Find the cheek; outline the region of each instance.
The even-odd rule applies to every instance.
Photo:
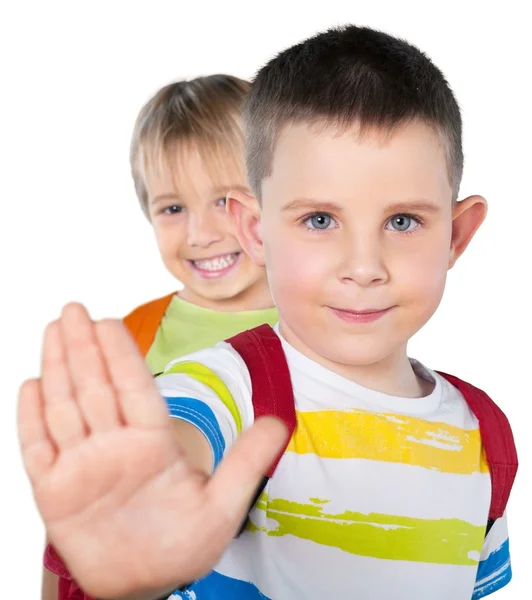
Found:
[[[186,243],[186,233],[184,225],[180,223],[172,222],[170,220],[166,221],[161,220],[153,223],[153,227],[156,240],[159,251],[163,260],[171,259],[175,259],[180,250]]]
[[[432,239],[432,243],[420,245],[416,252],[410,254],[397,261],[394,277],[401,289],[401,294],[412,303],[425,308],[427,312],[434,311],[441,299],[444,289],[447,275],[449,254],[449,246],[445,237]]]
[[[327,253],[316,249],[316,242],[304,243],[293,236],[289,238],[278,235],[273,242],[264,241],[264,250],[269,282],[275,298],[281,300],[285,299],[290,303],[295,301],[299,303],[320,295],[323,290],[324,282],[329,279],[330,263],[327,259]]]
[[[226,210],[219,220],[219,227],[221,231],[236,238],[236,224],[234,219]]]

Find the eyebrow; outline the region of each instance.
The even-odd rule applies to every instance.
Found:
[[[286,212],[295,211],[304,209],[319,212],[329,212],[343,213],[343,208],[339,205],[330,201],[322,201],[313,199],[304,198],[292,200],[284,206],[281,211]]]
[[[435,213],[440,212],[441,208],[438,204],[422,199],[420,200],[412,200],[394,203],[386,207],[386,212],[393,213],[423,212],[428,213]]]
[[[330,201],[323,201],[312,199],[295,199],[285,205],[282,209],[283,212],[295,211],[304,209],[309,210],[313,210],[317,212],[329,212],[343,213],[343,208],[339,205]],[[441,210],[440,206],[427,200],[421,199],[419,200],[412,200],[394,203],[386,206],[385,211],[387,213],[415,212],[436,213]]]
[[[218,186],[212,189],[211,192],[214,195],[222,194],[225,196],[230,190],[235,190],[249,194],[250,190],[245,186],[235,184],[230,185]],[[166,201],[170,200],[175,201],[181,201],[179,195],[176,193],[171,192],[167,193],[160,194],[156,196],[150,200],[150,204],[155,205],[162,201]]]

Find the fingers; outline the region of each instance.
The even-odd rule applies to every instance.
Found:
[[[248,510],[251,502],[259,484],[272,463],[283,449],[288,437],[288,433],[285,425],[277,419],[272,417],[264,417],[257,420],[251,428],[243,433],[235,445],[221,463],[207,485],[207,490],[212,500],[216,505],[215,511],[218,515],[222,514],[238,527]]]
[[[75,398],[64,349],[59,322],[50,323],[45,331],[42,356],[42,368],[41,387],[44,404],[44,413],[48,431],[55,445],[60,449],[67,448],[78,443],[86,436],[86,428],[83,416],[79,408]]]
[[[106,362],[111,380],[117,395],[122,417],[127,424],[140,427],[169,427],[168,410],[138,349],[122,322],[110,320],[105,320],[96,324],[96,335]]]
[[[31,481],[35,482],[53,465],[57,453],[53,442],[49,435],[45,421],[44,406],[40,383],[38,380],[28,380],[20,387],[17,419],[18,425],[19,438],[24,465]]]
[[[59,448],[66,448],[80,441],[89,432],[102,432],[120,426],[124,423],[141,427],[168,426],[168,414],[166,406],[159,393],[134,341],[120,322],[109,320],[94,324],[84,307],[79,304],[69,304],[64,309],[60,320],[49,325],[45,334],[42,365],[42,390],[45,406],[45,417],[51,437]]]
[[[121,426],[118,403],[115,395],[95,332],[95,327],[86,309],[81,304],[70,304],[64,307],[60,322],[61,330],[70,377],[79,408],[84,417],[89,430],[93,432],[102,432]]]

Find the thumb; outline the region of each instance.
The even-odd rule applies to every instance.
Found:
[[[207,492],[216,506],[217,514],[222,515],[237,528],[241,525],[241,521],[247,513],[251,502],[262,479],[274,461],[284,448],[287,442],[288,434],[287,428],[279,419],[272,417],[262,417],[255,422],[253,426],[241,435],[235,445],[221,463],[207,485]]]

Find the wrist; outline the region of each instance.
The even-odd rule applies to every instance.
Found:
[[[138,592],[133,593],[126,596],[122,596],[118,598],[114,598],[113,600],[167,600],[176,590],[183,589],[187,586],[181,586],[178,584],[153,590],[149,590]],[[105,600],[103,599],[97,599],[100,600]]]

